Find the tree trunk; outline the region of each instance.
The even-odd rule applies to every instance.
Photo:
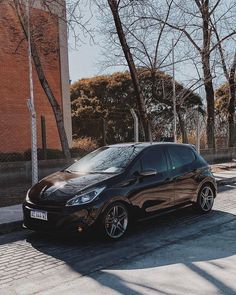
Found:
[[[202,61],[204,78],[204,84],[206,96],[207,106],[207,136],[208,148],[215,148],[215,114],[214,109],[215,111],[214,100],[214,89],[212,80],[213,80],[211,72],[210,59],[211,50],[210,52],[211,35],[212,31],[209,27],[210,20],[209,5],[209,0],[206,0],[202,2],[200,9],[202,15],[203,23],[202,29],[203,31],[203,49],[201,52]]]
[[[126,40],[126,38],[121,21],[119,14],[117,0],[108,0],[108,3],[110,7],[113,17],[118,37],[124,53],[130,72],[136,96],[137,104],[142,125],[144,130],[144,134],[145,140],[151,141],[150,123],[148,119],[147,113],[145,105],[145,101],[142,93],[139,81],[138,76],[137,70],[134,62],[132,54]]]
[[[32,51],[32,55],[39,80],[44,91],[47,96],[53,110],[56,122],[59,135],[62,148],[64,154],[67,159],[71,158],[69,146],[67,136],[65,131],[64,124],[63,115],[60,106],[57,101],[53,93],[45,76],[42,67],[38,54],[37,50],[33,43],[31,45]]]
[[[179,122],[180,129],[182,137],[182,142],[184,143],[188,143],[188,138],[185,126],[185,123],[181,116],[180,111],[177,111]]]
[[[35,66],[38,77],[42,87],[49,101],[53,111],[56,122],[60,140],[62,148],[64,154],[67,159],[71,158],[69,146],[64,126],[63,115],[60,106],[57,101],[49,84],[46,78],[41,62],[36,46],[32,38],[31,39],[31,46],[32,56]],[[28,39],[27,24],[26,18],[25,15],[26,15],[18,1],[14,1],[14,3],[17,14],[19,20],[26,39]]]
[[[236,89],[235,81],[236,61],[236,51],[234,55],[234,60],[232,65],[231,68],[229,78],[229,96],[228,115],[228,122],[229,132],[228,147],[234,147],[236,144],[236,140],[235,117],[235,113]]]
[[[215,148],[215,113],[214,94],[214,90],[212,81],[212,77],[210,71],[208,71],[208,66],[206,70],[204,70],[204,78],[205,82],[204,84],[206,96],[207,106],[207,136],[208,148]]]

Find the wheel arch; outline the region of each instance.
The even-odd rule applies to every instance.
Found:
[[[110,201],[106,203],[103,207],[100,213],[101,214],[102,214],[106,211],[108,207],[115,203],[122,203],[127,208],[129,215],[132,211],[132,205],[128,199],[124,197],[118,196],[116,197],[115,197],[109,200]]]
[[[209,185],[212,189],[214,194],[214,198],[216,198],[217,194],[217,188],[216,183],[213,183],[215,182],[211,179],[205,179],[201,184],[200,182],[196,195],[195,202],[197,202],[197,199],[199,195],[199,193],[201,190],[205,185]]]
[[[213,179],[209,177],[208,179],[208,177],[206,178],[200,183],[199,184],[196,192],[193,197],[192,202],[196,203],[198,198],[199,193],[201,190],[203,186],[207,184],[208,185],[212,188],[214,194],[214,198],[216,198],[217,194],[217,187],[216,183]]]

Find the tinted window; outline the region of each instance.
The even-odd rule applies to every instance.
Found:
[[[81,159],[70,166],[67,170],[69,170],[72,172],[80,172],[82,173],[89,172],[117,173],[125,169],[128,164],[132,161],[143,148],[134,146],[126,146],[118,147],[112,146],[114,147],[103,147],[87,155]]]
[[[159,172],[162,172],[167,171],[167,164],[165,154],[163,149],[161,148],[152,148],[146,150],[142,158],[142,169],[145,170],[155,169],[156,170]]]
[[[180,167],[191,163],[195,160],[195,156],[193,152],[190,148],[182,146],[171,146],[170,148],[169,146],[169,151],[173,165],[174,170],[175,169]]]
[[[137,160],[136,160],[134,164],[132,166],[129,171],[129,175],[131,175],[141,172],[142,169],[141,164],[141,160],[139,159]]]

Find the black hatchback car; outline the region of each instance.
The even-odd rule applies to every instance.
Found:
[[[169,143],[131,143],[106,146],[96,150],[77,161],[66,169],[51,175],[41,180],[28,191],[23,207],[24,215],[24,227],[38,231],[47,231],[58,232],[63,231],[82,232],[95,227],[100,229],[104,235],[112,239],[120,239],[126,232],[130,221],[154,214],[190,204],[204,213],[209,212],[212,208],[216,194],[216,182],[206,161],[198,154],[193,146],[189,145]]]

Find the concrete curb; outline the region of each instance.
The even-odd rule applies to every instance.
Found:
[[[236,182],[236,177],[232,177],[232,178],[225,179],[221,179],[217,180],[217,185],[219,186],[228,185],[233,183]]]
[[[23,230],[23,228],[22,226],[23,220],[19,220],[17,221],[9,222],[0,224],[0,235],[10,233],[14,231],[18,231]],[[232,178],[225,179],[221,179],[217,180],[217,185],[220,186],[228,185],[233,183],[236,182],[236,177],[232,177]]]
[[[23,221],[21,220],[17,221],[16,221],[4,223],[0,224],[0,235],[9,233],[15,231],[19,231],[23,229],[22,226]]]

